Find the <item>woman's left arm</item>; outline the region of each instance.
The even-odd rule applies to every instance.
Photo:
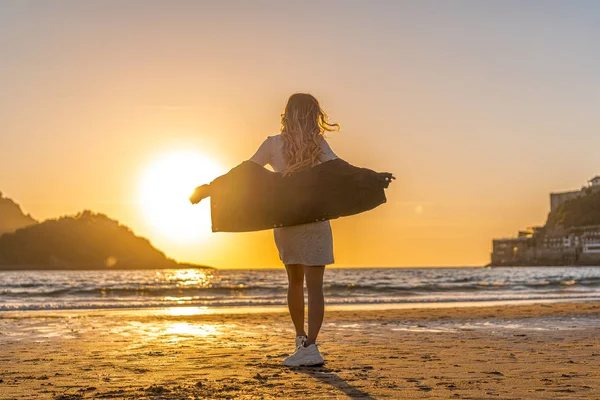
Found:
[[[263,167],[267,164],[269,164],[271,159],[271,154],[270,137],[266,137],[268,138],[264,141],[256,152],[249,160]]]
[[[333,151],[325,139],[324,137],[321,142],[321,152],[322,150],[321,162],[329,161],[338,158],[338,157]]]

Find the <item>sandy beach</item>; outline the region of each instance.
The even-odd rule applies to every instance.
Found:
[[[148,310],[5,312],[0,314],[0,399],[175,399],[220,398],[410,399],[417,398],[442,399],[600,399],[600,303],[551,303],[533,305],[511,305],[480,307],[359,310],[328,310],[320,339],[320,347],[328,363],[322,367],[289,369],[282,365],[282,359],[293,350],[293,333],[288,315],[280,310],[246,313],[211,314],[201,309],[179,308]]]

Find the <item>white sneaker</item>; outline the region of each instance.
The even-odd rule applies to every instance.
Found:
[[[307,339],[307,336],[303,335],[305,336],[297,336],[295,340],[295,349],[297,349],[300,347],[302,347]]]
[[[311,366],[322,365],[324,364],[324,360],[318,349],[317,344],[313,344],[306,347],[302,346],[298,347],[295,353],[284,360],[284,365],[289,367],[302,366]]]

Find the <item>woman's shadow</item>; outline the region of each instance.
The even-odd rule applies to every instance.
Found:
[[[299,367],[294,369],[298,372],[304,373],[322,382],[330,385],[338,389],[352,399],[375,400],[370,394],[361,390],[350,384],[341,378],[331,369],[323,367]]]

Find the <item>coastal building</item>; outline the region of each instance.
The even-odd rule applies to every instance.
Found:
[[[534,226],[518,232],[518,237],[493,239],[493,248],[491,256],[492,260],[492,265],[509,265],[520,262],[524,259],[529,259],[531,256],[531,249],[535,247],[535,243],[540,234],[543,230],[543,227],[538,226]]]
[[[600,265],[600,225],[582,225],[566,228],[555,223],[549,226],[537,227],[531,227],[518,232],[517,237],[494,239],[492,244],[491,265],[499,266],[536,265]],[[587,185],[578,190],[550,194],[550,204],[551,212],[556,210],[567,201],[594,194],[600,192],[600,175],[589,180]],[[597,220],[593,219],[587,219],[591,222]]]
[[[521,260],[528,249],[530,247],[531,237],[520,237],[516,238],[506,238],[493,240],[492,264],[496,265],[509,264]]]
[[[579,190],[568,191],[564,192],[552,193],[550,195],[551,211],[555,211],[560,205],[568,201],[576,198],[581,197],[589,193],[600,191],[600,176],[596,176],[588,181],[588,185],[583,187]]]
[[[508,265],[600,265],[600,225],[593,225],[566,229],[562,228],[544,231],[540,229],[520,231],[518,237],[498,239],[493,240],[493,251],[491,256],[492,264],[497,266]]]
[[[518,237],[528,237],[532,238],[537,236],[542,232],[543,232],[544,227],[542,226],[532,226],[534,227],[529,227],[522,231],[519,231]]]
[[[558,193],[551,193],[550,195],[551,211],[555,211],[560,205],[570,200],[580,197],[582,194],[582,190],[575,191],[571,191]]]
[[[582,243],[582,250],[584,254],[600,254],[600,230],[595,232],[587,232],[583,234],[581,239]]]
[[[563,249],[574,248],[579,246],[581,242],[580,235],[577,234],[569,230],[559,229],[548,231],[544,236],[542,243],[544,248],[555,249]]]

